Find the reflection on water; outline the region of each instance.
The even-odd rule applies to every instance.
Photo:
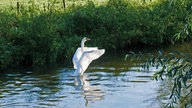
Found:
[[[83,93],[82,93],[84,96],[85,101],[86,101],[85,105],[88,106],[89,102],[92,101],[101,100],[103,99],[105,94],[103,94],[105,93],[100,90],[102,89],[99,89],[99,87],[95,85],[90,85],[90,84],[87,78],[86,74],[82,75],[84,76],[79,76],[75,77],[75,86],[76,90],[82,90]]]
[[[118,108],[116,107],[125,108],[162,108],[164,104],[168,101],[169,92],[170,92],[169,88],[165,87],[167,83],[156,81],[151,78],[156,69],[151,67],[149,70],[143,70],[142,68],[135,66],[131,66],[131,64],[126,61],[124,61],[123,57],[110,57],[103,59],[102,58],[96,62],[92,63],[84,75],[80,77],[76,77],[72,76],[74,71],[74,69],[61,66],[56,66],[37,68],[28,69],[22,70],[21,69],[8,71],[0,74],[0,107],[7,108],[13,107],[18,108],[23,107],[40,108],[44,107],[63,108]]]
[[[151,79],[153,72],[149,72],[143,71],[138,72],[132,71],[136,69],[134,68],[126,71],[118,72],[109,72],[111,68],[109,68],[108,72],[103,71],[108,67],[102,68],[104,67],[90,67],[89,71],[84,75],[80,77],[75,77],[71,76],[74,71],[73,69],[60,67],[45,70],[40,69],[28,71],[20,72],[14,71],[1,74],[0,79],[0,106],[4,108],[15,107],[15,108],[26,107],[41,107],[80,108],[90,107],[91,108],[107,108],[105,107],[116,108],[118,105],[122,108],[135,108],[139,107],[146,108],[152,106],[155,108],[159,108],[162,106],[161,102],[158,98],[158,93],[159,83]]]
[[[48,107],[57,108],[121,108],[162,108],[164,104],[168,102],[169,95],[171,91],[171,85],[167,82],[154,81],[151,77],[156,70],[156,69],[151,67],[149,70],[144,70],[124,60],[124,58],[119,56],[103,56],[106,58],[102,58],[92,63],[86,72],[85,76],[79,77],[72,77],[74,69],[58,65],[49,67],[49,66],[38,68],[25,69],[21,68],[4,72],[0,72],[0,107],[5,108],[29,108],[27,107],[36,108]],[[186,46],[185,47],[181,47],[183,51]],[[192,45],[188,45],[189,47]]]

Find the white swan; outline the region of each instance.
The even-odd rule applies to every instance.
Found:
[[[81,42],[81,47],[77,49],[74,55],[72,60],[74,65],[75,70],[76,69],[74,73],[75,76],[78,76],[83,75],[83,74],[89,65],[92,61],[98,58],[105,53],[105,49],[99,49],[96,47],[84,47],[84,43],[89,40],[90,40],[89,38],[85,37],[84,37]]]

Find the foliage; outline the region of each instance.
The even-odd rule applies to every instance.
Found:
[[[49,13],[39,14],[39,12],[34,9],[30,13],[26,12],[27,11],[23,9],[20,14],[21,15],[16,15],[16,14],[9,11],[10,12],[1,12],[1,25],[0,29],[1,33],[0,37],[1,37],[7,40],[9,44],[15,48],[10,51],[12,52],[11,57],[13,63],[14,63],[13,66],[18,64],[29,65],[38,64],[51,63],[55,62],[60,49],[59,49],[61,45],[61,41],[58,34],[55,32],[56,30],[57,25],[55,23],[56,17],[54,17],[50,14]],[[1,52],[4,53],[6,52]]]
[[[96,38],[97,39],[94,44],[100,42],[102,47],[104,47],[109,50],[124,49],[128,47],[126,46],[143,44],[148,45],[152,45],[156,46],[162,44],[166,44],[173,43],[177,41],[184,41],[188,39],[191,35],[191,8],[189,8],[192,4],[192,2],[188,0],[182,1],[181,0],[175,1],[164,0],[154,5],[150,6],[142,5],[138,6],[124,0],[111,0],[104,5],[96,6],[93,2],[89,1],[86,5],[74,7],[69,13],[67,23],[65,26],[67,28],[65,32],[69,32],[70,30],[71,35],[75,35],[80,36],[87,35],[92,38]],[[184,26],[188,25],[187,28]]]
[[[12,58],[11,56],[12,54],[12,49],[13,49],[10,44],[11,43],[6,42],[6,40],[5,39],[0,37],[0,55],[1,53],[0,58],[0,67],[3,67],[10,64],[12,61],[11,57]]]
[[[108,51],[121,50],[126,50],[131,46],[146,45],[155,46],[173,43],[179,41],[190,40],[192,29],[192,17],[191,10],[192,0],[155,0],[158,2],[140,4],[135,2],[123,0],[110,0],[103,4],[97,5],[91,1],[87,1],[86,4],[76,5],[72,5],[64,10],[60,8],[56,8],[55,2],[49,1],[49,6],[41,8],[33,2],[29,5],[20,5],[19,10],[12,7],[0,10],[0,42],[1,40],[0,46],[2,53],[0,59],[1,63],[0,68],[5,67],[21,65],[36,65],[48,63],[52,63],[63,60],[67,58],[71,58],[72,54],[79,45],[80,40],[85,36],[92,38],[93,42],[85,44],[104,48]]]
[[[143,58],[143,57],[147,59],[146,63],[144,63],[144,67],[147,67],[152,66],[158,68],[160,68],[160,71],[156,72],[153,77],[157,80],[159,79],[164,80],[169,80],[173,82],[172,91],[169,98],[170,100],[168,104],[167,103],[167,107],[174,107],[174,104],[180,102],[178,101],[182,101],[184,103],[184,107],[186,108],[190,106],[192,106],[192,97],[191,99],[192,93],[192,83],[191,85],[192,77],[192,59],[190,54],[184,54],[177,52],[167,54],[163,54],[160,50],[159,53],[159,54],[155,56],[156,55],[148,54],[146,55],[141,53],[137,54],[133,52],[132,52],[128,55],[126,55],[126,59],[128,56],[132,56],[136,58]]]

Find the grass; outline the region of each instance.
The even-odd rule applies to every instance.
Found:
[[[152,46],[167,45],[179,41],[184,41],[189,40],[191,35],[192,21],[191,9],[190,7],[192,3],[190,0],[179,0],[172,2],[165,0],[156,0],[147,3],[121,0],[122,1],[112,0],[101,4],[89,1],[81,4],[69,6],[69,2],[66,3],[67,7],[64,11],[62,6],[55,5],[55,2],[50,1],[50,5],[42,8],[35,2],[27,2],[31,5],[21,5],[18,11],[15,7],[11,6],[4,9],[0,9],[0,31],[0,54],[1,52],[0,61],[0,68],[22,65],[37,65],[56,62],[68,59],[70,60],[73,53],[79,45],[82,38],[86,36],[95,40],[91,43],[87,43],[87,45],[105,48],[107,52],[123,50],[127,50],[133,46]]]
[[[53,3],[59,7],[63,7],[63,0],[1,0],[0,4],[1,8],[6,8],[11,6],[13,7],[17,7],[17,2],[18,2],[22,5],[27,6],[32,4],[33,3],[37,5],[42,8],[45,6],[47,6]],[[153,5],[159,2],[159,0],[129,0],[126,2],[129,2],[135,6],[146,6]],[[65,0],[66,6],[67,7],[69,8],[75,5],[75,6],[80,5],[85,5],[89,0]],[[95,4],[98,5],[102,5],[106,4],[109,0],[90,0],[91,1]]]

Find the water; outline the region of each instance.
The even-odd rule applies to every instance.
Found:
[[[151,67],[148,71],[143,69],[136,65],[132,65],[130,62],[124,61],[124,57],[114,56],[104,56],[93,63],[92,63],[86,72],[82,77],[74,77],[72,76],[74,69],[70,66],[61,65],[47,66],[35,68],[23,68],[10,70],[6,72],[1,72],[0,77],[0,107],[5,108],[42,108],[46,107],[59,108],[124,108],[162,108],[168,100],[170,91],[167,83],[159,81],[153,80],[152,76],[156,70],[155,68]]]
[[[35,68],[20,70],[13,70],[9,72],[2,73],[0,76],[0,106],[4,108],[15,107],[15,108],[26,107],[36,107],[43,108],[41,107],[72,108],[107,108],[105,107],[116,108],[118,105],[122,108],[136,108],[140,107],[145,108],[153,106],[153,108],[160,108],[162,105],[161,101],[158,98],[159,94],[158,93],[160,83],[156,81],[151,79],[154,72],[152,67],[149,71],[142,70],[137,67],[132,67],[128,68],[127,63],[128,62],[124,62],[123,57],[118,58],[109,60],[110,57],[106,59],[101,59],[91,65],[84,76],[80,77],[75,77],[71,76],[75,70],[73,68],[62,66],[53,66],[49,67]],[[118,63],[118,65],[114,64]]]

